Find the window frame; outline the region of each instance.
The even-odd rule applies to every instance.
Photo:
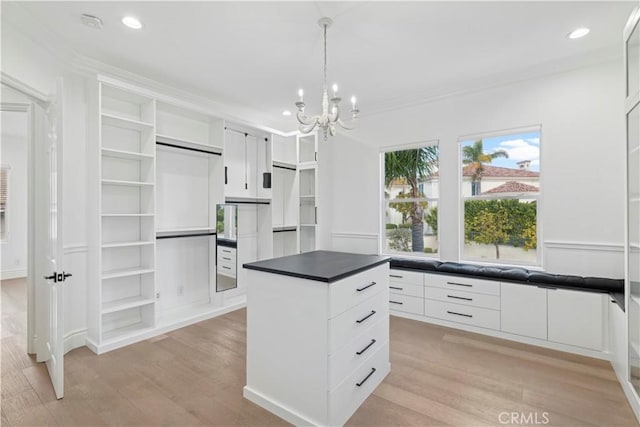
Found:
[[[378,253],[387,256],[400,256],[410,258],[440,260],[440,251],[441,247],[440,234],[440,226],[438,226],[438,230],[436,234],[437,246],[437,253],[426,253],[423,255],[415,255],[413,251],[405,254],[391,253],[387,251],[386,238],[386,210],[387,204],[397,199],[386,200],[385,195],[386,188],[385,183],[385,154],[389,152],[408,150],[421,148],[429,146],[436,146],[440,149],[440,139],[432,139],[398,145],[381,147],[379,153],[379,174],[380,178],[379,183],[380,187],[379,216],[379,228]],[[398,199],[401,202],[425,201],[429,203],[433,201],[437,202],[439,207],[440,198],[425,197],[415,199],[411,198],[407,199]],[[441,209],[438,209],[438,225],[440,222]],[[439,180],[438,197],[440,194],[440,182]]]
[[[509,266],[524,267],[535,270],[544,268],[544,257],[542,220],[543,210],[543,185],[543,133],[542,124],[513,128],[465,135],[458,137],[458,148],[457,153],[458,159],[458,260],[462,263],[466,262],[483,265],[494,266]],[[538,185],[539,191],[534,197],[524,193],[519,195],[505,196],[494,195],[474,196],[464,196],[464,184],[462,156],[463,143],[474,140],[532,132],[537,132],[540,138],[539,151],[540,160]],[[465,201],[470,200],[520,200],[524,194],[527,199],[536,199],[536,263],[531,263],[508,259],[501,259],[489,260],[485,258],[480,258],[465,256]]]

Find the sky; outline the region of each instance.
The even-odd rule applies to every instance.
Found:
[[[490,153],[500,149],[505,151],[509,154],[509,159],[499,158],[492,161],[491,165],[510,168],[518,168],[517,162],[524,160],[531,160],[530,170],[535,171],[539,171],[540,163],[540,132],[529,132],[492,137],[483,138],[483,147],[485,153]],[[463,141],[462,145],[473,145],[474,141]]]

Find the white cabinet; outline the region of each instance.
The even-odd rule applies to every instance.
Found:
[[[388,262],[330,283],[247,269],[249,282],[247,305],[247,384],[244,389],[245,397],[296,425],[343,425],[389,372]]]
[[[603,327],[606,298],[604,294],[558,289],[549,289],[547,294],[548,306],[548,340],[555,342],[599,351],[603,350],[604,327]]]
[[[547,339],[547,289],[531,286],[517,284],[501,283],[501,330],[504,332],[541,339]]]

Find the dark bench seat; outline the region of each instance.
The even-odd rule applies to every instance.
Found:
[[[463,276],[545,287],[580,290],[589,292],[608,293],[624,311],[624,279],[615,279],[566,275],[559,275],[538,271],[531,271],[524,268],[514,267],[486,266],[449,262],[442,262],[435,260],[428,260],[393,257],[389,266],[394,269],[404,269],[431,273]]]

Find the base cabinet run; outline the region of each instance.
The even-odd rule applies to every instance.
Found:
[[[243,396],[295,425],[343,425],[386,376],[390,369],[389,356],[389,290],[388,286],[389,266],[385,263],[343,279],[328,283],[247,269],[248,290],[247,303],[247,383]]]
[[[601,293],[567,290],[439,274],[432,274],[406,270],[392,269],[389,276],[390,297],[389,302],[390,313],[398,315],[451,326],[478,328],[477,333],[486,330],[487,334],[549,346],[560,344],[563,350],[594,355],[605,354],[606,346],[604,341],[607,317],[607,296]]]

